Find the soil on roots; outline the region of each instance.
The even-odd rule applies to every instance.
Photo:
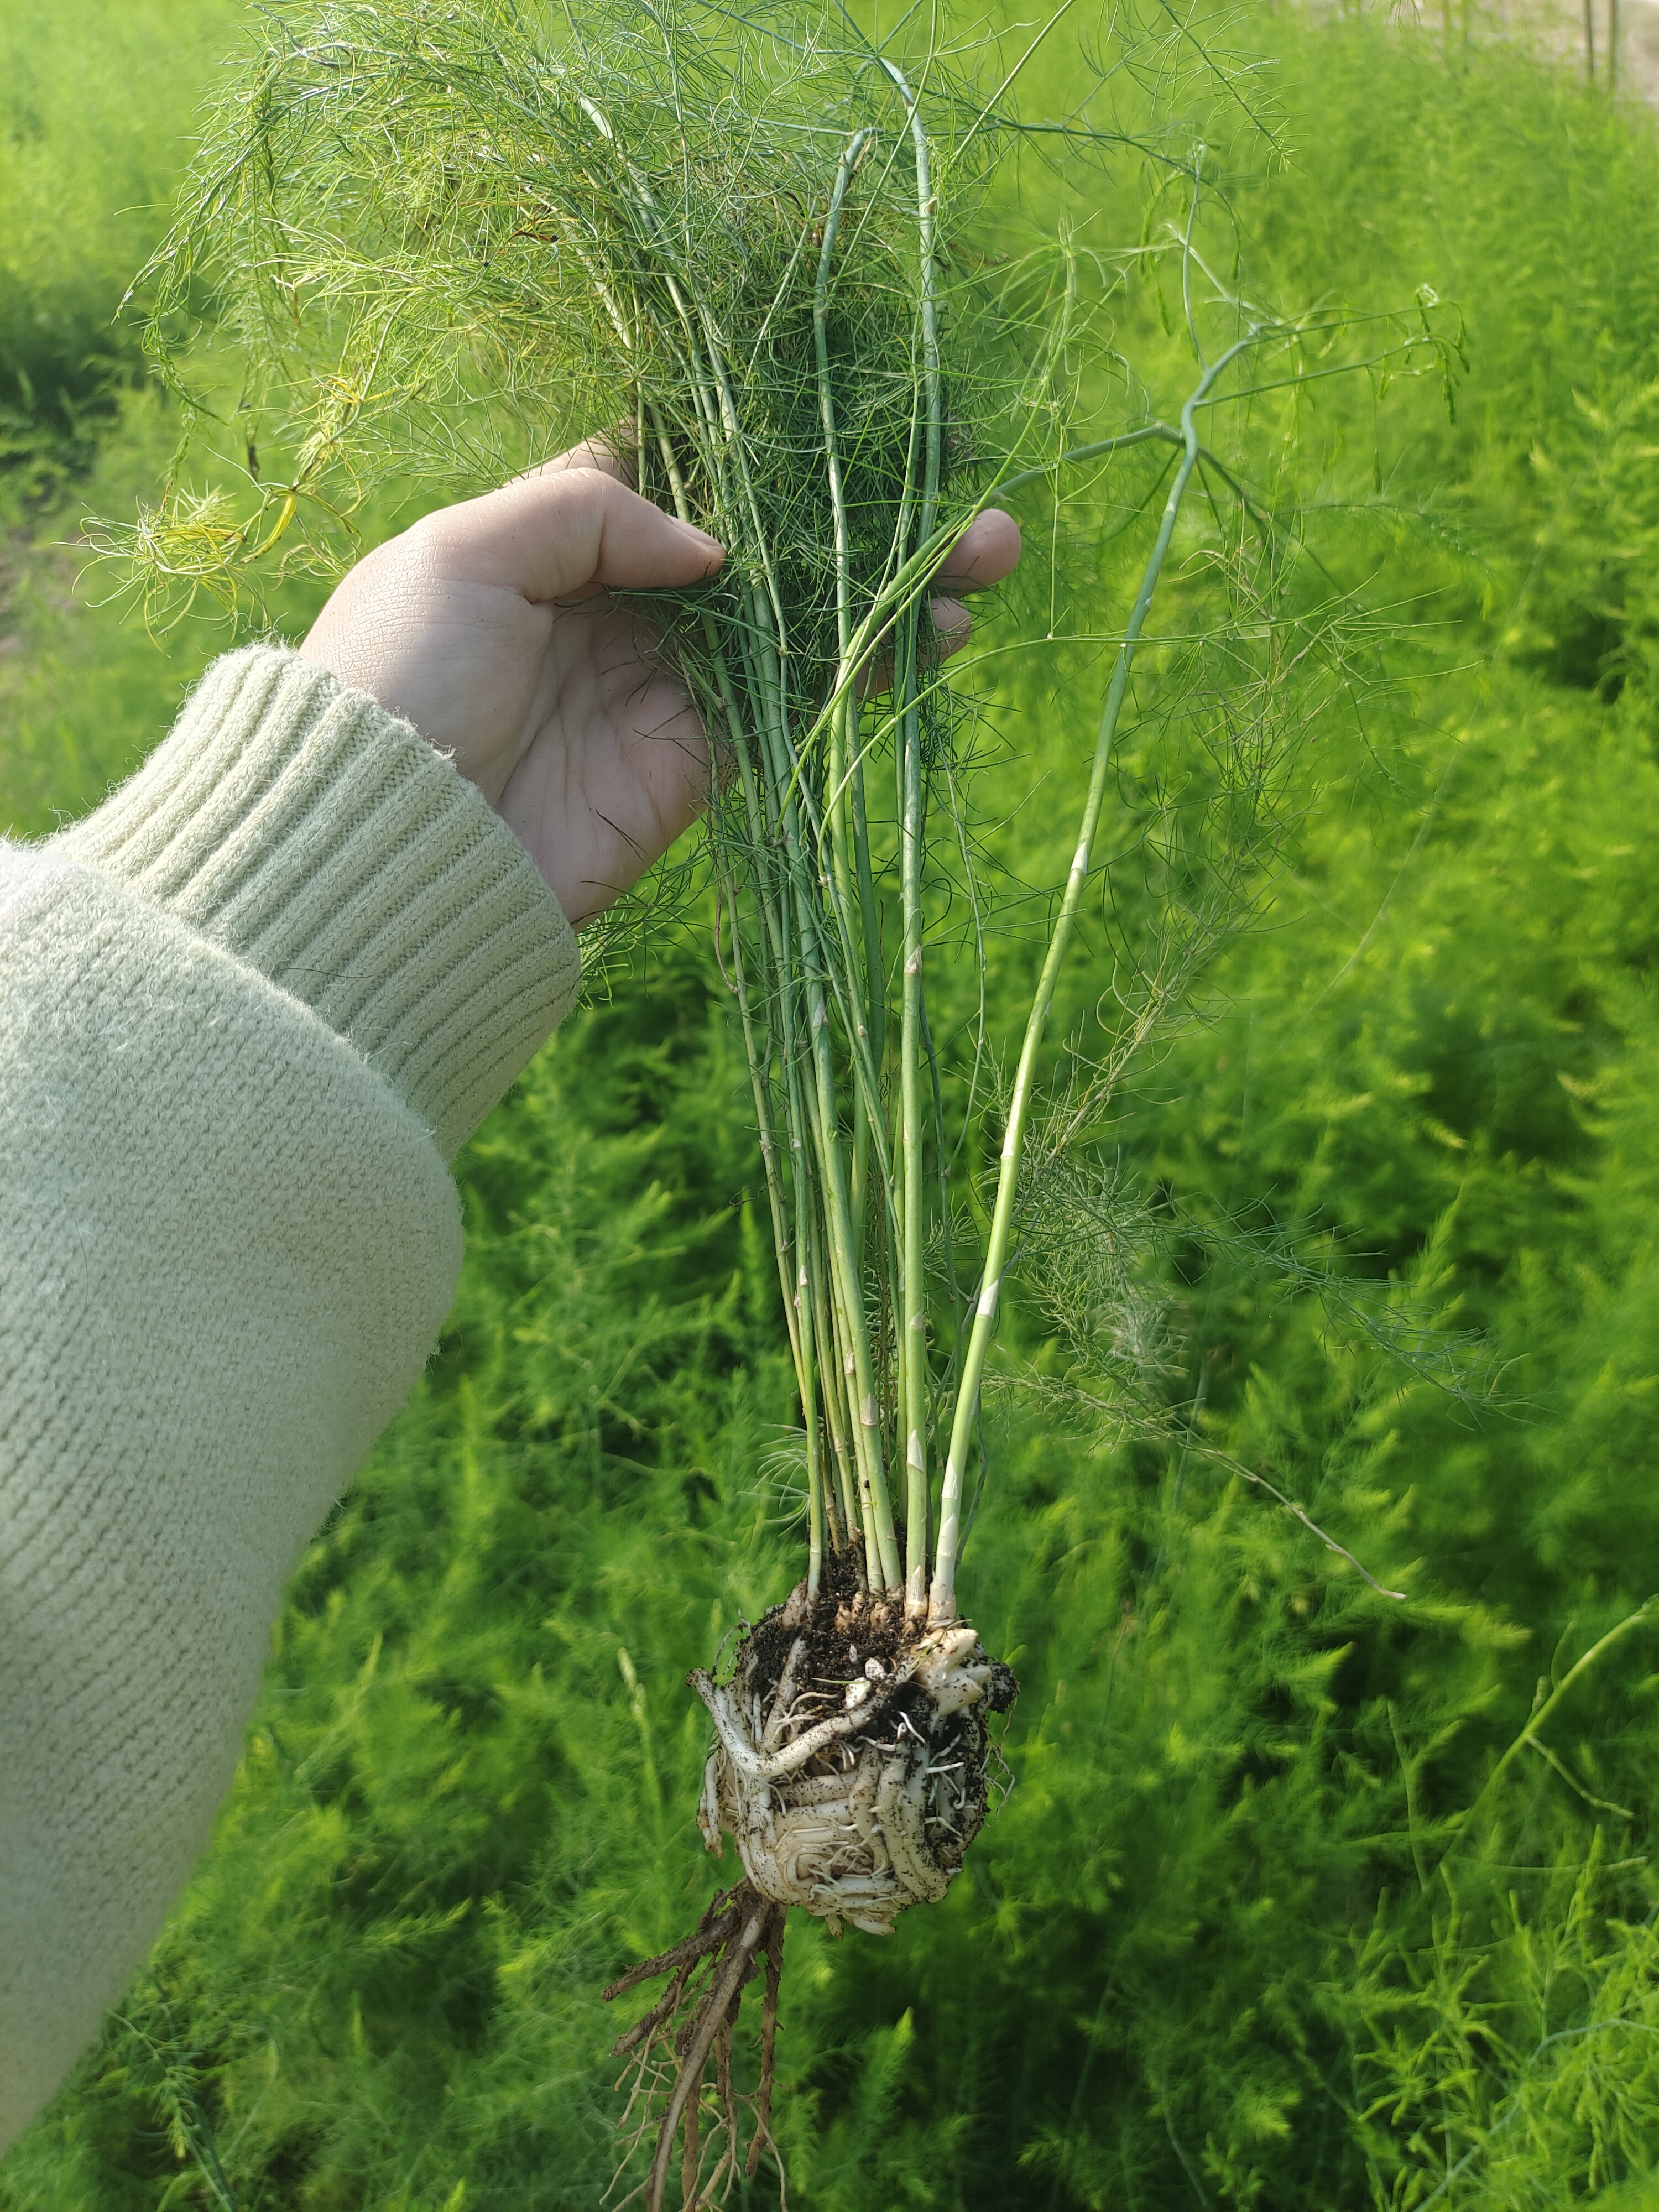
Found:
[[[709,1849],[719,1852],[722,1832],[733,1835],[750,1882],[763,1897],[821,1917],[834,1935],[847,1923],[885,1936],[900,1910],[942,1897],[988,1811],[988,1715],[1011,1705],[1018,1687],[1010,1669],[988,1658],[972,1626],[960,1621],[933,1628],[856,1590],[807,1595],[803,1587],[747,1633],[725,1681],[699,1671],[690,1678],[714,1718],[717,1740],[707,1766],[699,1821]]]
[[[784,1916],[793,1905],[823,1919],[832,1936],[849,1923],[875,1935],[890,1935],[899,1911],[942,1898],[985,1818],[990,1799],[988,1716],[1010,1708],[1018,1688],[1011,1669],[987,1656],[971,1625],[906,1620],[902,1604],[873,1601],[847,1574],[812,1596],[803,1584],[742,1636],[727,1675],[696,1670],[687,1679],[709,1710],[717,1738],[707,1765],[698,1820],[708,1849],[721,1854],[723,1832],[734,1837],[747,1878],[717,1899],[690,1939],[637,1967],[604,1993],[608,2001],[660,1974],[671,1977],[665,1994],[615,2045],[630,2062],[629,2148],[656,2130],[651,2173],[642,2186],[649,2212],[659,2212],[682,2124],[682,2200],[685,2209],[719,2201],[738,2172],[740,2106],[750,2108],[754,2124],[744,2168],[751,2176],[771,2141],[769,2127]],[[758,2089],[741,2098],[732,2090],[732,2041],[744,1988],[765,1967]]]

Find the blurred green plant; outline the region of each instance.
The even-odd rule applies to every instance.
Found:
[[[0,513],[38,503],[90,460],[100,434],[115,417],[117,390],[142,376],[141,331],[117,317],[131,277],[164,228],[174,186],[190,161],[189,132],[204,83],[240,36],[244,11],[230,0],[14,0],[0,15]]]
[[[1287,295],[1401,296],[1425,276],[1467,313],[1472,368],[1451,429],[1425,395],[1301,400],[1303,453],[1328,460],[1330,501],[1306,526],[1343,577],[1374,565],[1399,613],[1364,724],[1330,732],[1322,795],[1293,822],[1273,922],[1225,957],[1214,1002],[1129,1084],[1099,1129],[1098,1170],[1144,1217],[1170,1435],[1123,1438],[1111,1391],[1121,1286],[1098,1249],[1035,1255],[1006,1313],[988,1431],[1000,1472],[974,1526],[975,1613],[1027,1684],[1006,1747],[1019,1784],[943,1905],[855,1960],[804,1921],[791,1932],[783,2148],[798,2205],[992,2207],[1642,2208],[1654,2202],[1655,1644],[1638,1624],[1534,1723],[1577,1662],[1659,1587],[1659,1297],[1655,720],[1645,659],[1561,653],[1598,561],[1643,582],[1586,491],[1573,510],[1587,558],[1557,556],[1555,487],[1602,454],[1638,520],[1656,486],[1639,436],[1613,451],[1573,389],[1613,423],[1651,376],[1652,128],[1493,43],[1456,60],[1383,25],[1282,15],[1254,29],[1281,61],[1279,137],[1296,155],[1254,220],[1248,164],[1228,175],[1261,277]],[[604,2189],[610,2081],[594,1984],[675,1934],[708,1895],[687,1816],[702,1744],[667,1682],[788,1586],[793,1538],[757,1473],[793,1420],[744,1072],[713,958],[659,939],[648,977],[568,1027],[462,1164],[471,1230],[467,1279],[441,1360],[301,1571],[216,1843],[118,2023],[0,2174],[6,2212],[128,2212],[236,2203],[300,2208],[592,2206]],[[21,551],[16,649],[0,665],[0,795],[24,828],[88,799],[166,726],[180,668],[54,590]],[[1082,795],[1089,646],[1031,667],[984,624],[985,840],[1006,881],[1054,879],[1057,821]],[[1118,953],[1145,947],[1152,883],[1124,866],[1056,1002],[1052,1085],[1111,1048]],[[1431,1314],[1450,1337],[1478,1329],[1501,1375],[1501,1413],[1401,1366],[1376,1338]],[[1133,853],[1180,797],[1152,773],[1132,730],[1103,832]],[[1407,1601],[1388,1604],[1286,1515],[1261,1511],[1227,1462],[1270,1477]],[[1115,296],[1120,345],[1154,379],[1178,349],[1149,284]],[[112,437],[90,500],[109,513],[171,434],[163,412],[136,454]],[[1030,931],[989,947],[994,1016],[1030,981]],[[1025,188],[1077,205],[1028,147]],[[1389,490],[1391,513],[1352,493],[1353,465]],[[943,1048],[957,1016],[945,975],[933,1018]]]

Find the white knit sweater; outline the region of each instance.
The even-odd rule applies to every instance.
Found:
[[[290,652],[258,646],[216,663],[144,769],[83,823],[36,846],[0,843],[0,2151],[46,2100],[144,1954],[207,1834],[234,1764],[284,1577],[434,1349],[461,1259],[459,1205],[446,1164],[572,1004],[580,976],[574,937],[533,864],[478,793],[408,726]]]

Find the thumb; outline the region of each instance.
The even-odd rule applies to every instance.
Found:
[[[726,550],[717,539],[671,516],[606,472],[593,467],[568,467],[516,480],[495,491],[445,510],[427,520],[428,544],[452,577],[514,589],[534,604],[580,595],[593,587],[668,588],[690,585],[717,572]]]

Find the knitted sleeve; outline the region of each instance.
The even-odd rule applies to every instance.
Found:
[[[144,1954],[205,1838],[234,1767],[285,1576],[434,1348],[460,1263],[459,1206],[446,1163],[574,1001],[580,974],[574,937],[532,863],[475,789],[407,726],[289,652],[259,646],[216,663],[147,765],[83,823],[39,845],[0,845],[0,2150],[48,2098]]]

